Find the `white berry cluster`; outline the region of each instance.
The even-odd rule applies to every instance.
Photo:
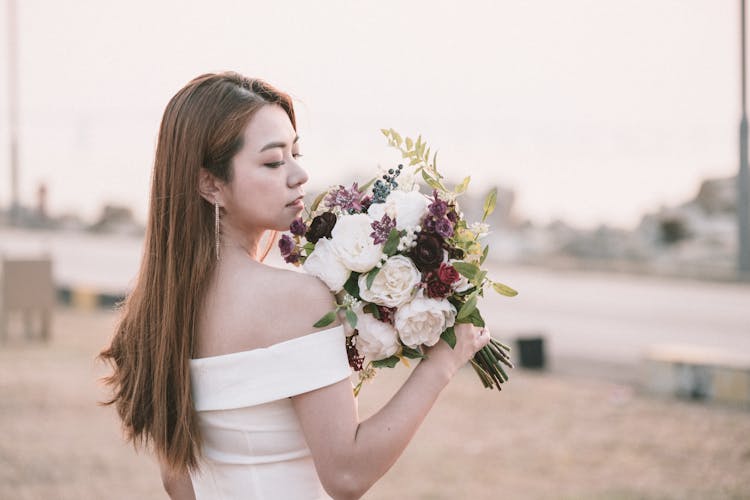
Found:
[[[405,234],[400,238],[397,248],[398,252],[402,252],[415,246],[416,244],[416,235],[421,231],[421,227],[418,225],[414,227],[408,227]]]
[[[360,301],[355,297],[351,295],[347,292],[345,292],[341,300],[341,307],[350,307],[354,309],[359,305]]]

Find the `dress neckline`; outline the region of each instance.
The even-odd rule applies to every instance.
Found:
[[[343,328],[343,324],[335,326],[283,341],[268,345],[268,346],[216,355],[190,359],[190,363],[199,363],[205,361],[233,358],[251,353],[262,351],[301,341],[306,339],[311,340],[311,339],[334,330]]]

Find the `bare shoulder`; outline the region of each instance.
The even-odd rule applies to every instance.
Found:
[[[301,309],[314,309],[318,312],[324,313],[332,309],[335,305],[335,299],[333,294],[321,280],[313,276],[308,274],[280,269],[275,269],[274,272],[279,273],[279,285],[278,292],[289,298],[290,307],[297,311]]]
[[[274,319],[269,315],[265,316],[277,325],[284,325],[283,331],[278,332],[282,340],[293,338],[318,331],[313,325],[324,315],[335,308],[336,302],[332,293],[322,281],[315,277],[304,273],[269,267],[266,271],[265,281],[268,292],[268,306],[267,311],[274,311]],[[339,322],[335,321],[323,328],[337,326]]]

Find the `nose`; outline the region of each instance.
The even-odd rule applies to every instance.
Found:
[[[289,187],[296,187],[304,184],[309,180],[309,176],[306,170],[299,165],[296,161],[289,162],[290,167],[288,175],[288,183]]]

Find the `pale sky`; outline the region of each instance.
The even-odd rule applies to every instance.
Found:
[[[311,189],[336,182],[355,170],[367,173],[399,159],[387,147],[378,129],[391,126],[406,135],[422,134],[440,153],[440,168],[450,179],[473,175],[473,192],[482,193],[488,184],[500,184],[517,190],[516,212],[541,224],[558,218],[590,228],[602,223],[632,227],[644,212],[691,198],[704,177],[724,177],[736,173],[739,111],[739,3],[735,0],[682,0],[392,1],[186,1],[18,0],[20,15],[21,143],[21,193],[24,203],[32,203],[37,183],[48,183],[50,212],[77,211],[92,219],[107,200],[132,206],[141,221],[145,216],[156,133],[166,101],[186,82],[200,73],[230,69],[267,80],[296,97],[304,164],[311,174]],[[0,205],[10,200],[7,104],[7,0],[1,0],[2,45],[0,75]]]

